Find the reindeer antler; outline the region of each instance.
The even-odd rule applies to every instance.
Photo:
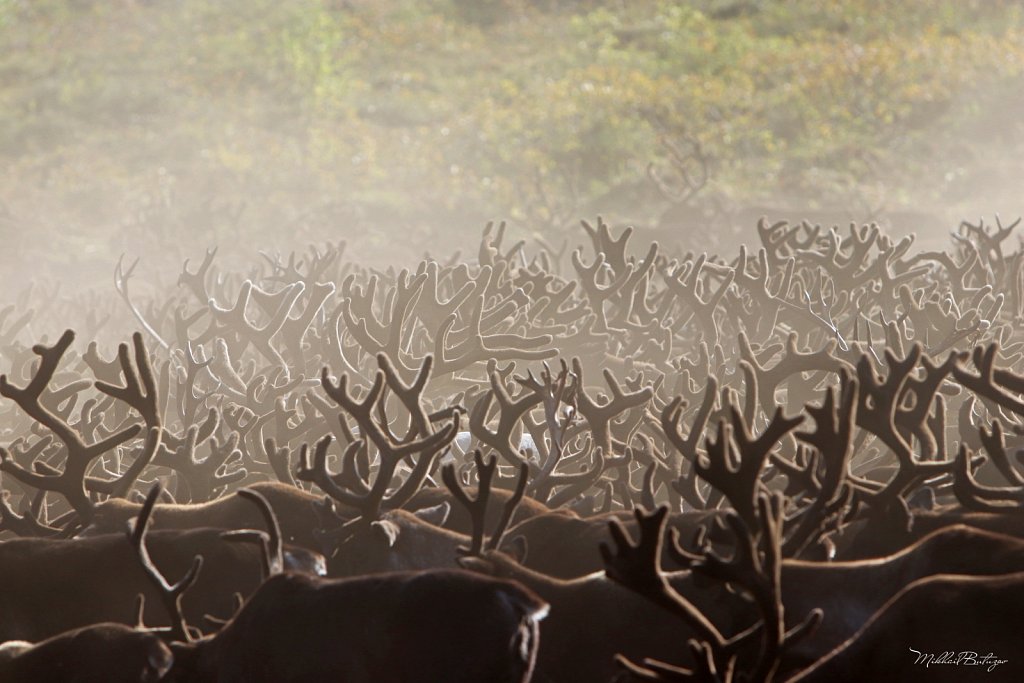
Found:
[[[525,463],[521,464],[515,491],[503,507],[502,516],[485,547],[487,513],[493,481],[497,470],[496,458],[492,455],[485,462],[480,450],[476,449],[473,456],[478,482],[476,498],[472,500],[458,481],[454,465],[446,464],[442,469],[442,477],[445,484],[456,500],[468,510],[472,520],[472,539],[470,547],[459,547],[459,553],[470,556],[479,556],[483,550],[492,551],[497,549],[519,503],[524,496],[529,475],[529,468]]]
[[[22,388],[11,385],[6,375],[0,375],[0,394],[15,401],[24,412],[53,433],[64,445],[67,453],[63,471],[58,474],[37,474],[26,469],[11,459],[4,458],[0,465],[0,469],[33,488],[51,490],[61,493],[78,514],[81,523],[88,523],[93,511],[93,504],[85,489],[85,474],[95,458],[135,437],[142,428],[136,424],[124,428],[112,435],[88,445],[72,427],[43,405],[43,396],[66,351],[74,340],[74,332],[68,329],[53,346],[35,345],[32,351],[41,358],[39,364],[29,384]]]
[[[203,557],[198,555],[194,559],[192,565],[185,575],[176,583],[170,584],[150,558],[146,545],[146,535],[154,507],[161,491],[161,487],[159,482],[152,487],[138,516],[128,527],[128,540],[135,549],[144,571],[159,591],[166,610],[171,620],[171,638],[183,642],[191,642],[194,638],[181,610],[181,600],[183,595],[196,581],[203,564]]]

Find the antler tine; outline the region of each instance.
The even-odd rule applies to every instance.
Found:
[[[795,332],[788,335],[782,348],[783,354],[777,362],[769,369],[764,367],[755,354],[746,334],[742,332],[738,335],[740,355],[749,365],[756,379],[761,408],[767,413],[776,402],[776,395],[778,387],[795,375],[803,372],[818,371],[832,372],[844,367],[853,370],[853,366],[835,355],[836,341],[831,339],[820,350],[811,352],[800,352],[798,345],[798,336]],[[774,353],[764,356],[766,363]],[[764,354],[763,346],[759,351]]]
[[[874,435],[894,453],[898,463],[897,473],[885,486],[871,497],[886,504],[902,494],[918,477],[948,469],[950,463],[922,462],[915,460],[911,447],[896,426],[896,419],[905,387],[912,371],[922,356],[921,344],[914,343],[905,358],[901,361],[886,348],[885,355],[889,371],[884,381],[879,379],[868,356],[863,354],[857,364],[857,377],[859,385],[859,398],[856,415],[856,424]]]
[[[981,442],[988,453],[989,457],[1002,475],[1007,481],[1016,486],[1024,486],[1024,479],[1011,462],[1006,451],[1006,447],[1002,424],[999,420],[993,420],[991,431],[982,426],[979,430]]]
[[[430,378],[430,372],[434,365],[434,356],[428,353],[423,359],[423,363],[412,382],[407,384],[403,381],[390,357],[383,351],[377,354],[377,363],[384,374],[384,378],[387,385],[395,394],[409,412],[410,427],[406,439],[415,438],[418,433],[425,436],[430,433],[430,417],[423,405],[423,392]]]
[[[472,524],[472,540],[469,548],[459,546],[459,552],[464,555],[473,556],[479,556],[484,547],[484,539],[486,532],[486,516],[492,482],[497,468],[496,456],[491,455],[485,463],[480,449],[475,449],[474,454],[474,461],[478,475],[478,485],[476,498],[472,500],[459,483],[453,464],[446,464],[442,469],[442,479],[449,490],[458,502],[465,507],[471,516]]]
[[[1005,371],[996,371],[994,365],[999,347],[998,343],[992,343],[986,347],[976,346],[971,353],[972,361],[980,373],[976,376],[958,364],[953,367],[952,372],[958,382],[979,396],[988,399],[1019,416],[1024,416],[1024,402],[1008,391],[1003,385],[1017,376]],[[1016,390],[1024,385],[1018,378],[1012,389]],[[959,359],[965,358],[967,354],[962,354]]]
[[[737,512],[726,513],[725,520],[737,540],[732,558],[726,559],[713,550],[705,535],[703,539],[704,544],[699,554],[690,553],[679,545],[679,533],[674,528],[666,552],[678,564],[726,583],[732,583],[754,592],[766,575],[770,575],[773,559],[768,551],[762,559],[758,546],[763,536],[767,536],[766,551],[771,548],[772,542],[779,540],[777,526],[772,525],[773,520],[763,516],[767,510],[763,504],[768,495],[760,494],[757,501],[760,527],[750,527]]]
[[[706,339],[712,344],[719,344],[719,327],[715,321],[715,311],[731,287],[736,275],[735,269],[728,269],[715,292],[710,292],[710,277],[715,276],[713,272],[703,282],[700,277],[708,262],[708,256],[705,252],[693,262],[677,266],[664,276],[667,285],[686,305],[698,319]],[[701,297],[702,289],[709,292],[706,299]]]
[[[795,434],[798,439],[814,447],[823,456],[826,468],[826,472],[822,485],[822,493],[829,502],[837,495],[841,484],[847,475],[852,452],[851,448],[853,432],[856,422],[859,399],[859,382],[844,370],[840,374],[840,383],[838,404],[836,397],[836,390],[833,386],[826,389],[825,399],[820,407],[808,405],[805,411],[815,420],[816,428],[814,432],[801,431]]]
[[[735,658],[730,659],[729,666],[723,670],[723,675],[719,675],[719,670],[714,661],[712,648],[706,642],[690,639],[687,644],[694,655],[696,665],[694,670],[667,664],[645,657],[640,664],[634,663],[620,653],[615,656],[615,663],[624,670],[625,678],[620,675],[613,679],[612,683],[631,683],[635,681],[649,681],[653,683],[692,683],[696,681],[706,681],[710,683],[719,683],[733,680],[732,674]]]
[[[800,521],[795,530],[784,542],[783,549],[788,556],[797,554],[824,531],[827,521],[840,512],[848,503],[854,489],[848,484],[849,464],[854,452],[853,443],[853,429],[856,423],[856,412],[859,401],[859,383],[844,370],[840,372],[839,398],[837,403],[835,387],[827,387],[821,407],[807,405],[805,410],[816,421],[815,431],[802,431],[795,434],[796,438],[808,445],[813,457],[807,469],[818,485],[814,489],[816,496],[812,503],[798,514]],[[818,459],[824,463],[824,472],[818,476]]]
[[[367,396],[360,402],[349,395],[347,388],[347,375],[343,374],[335,386],[324,368],[321,377],[321,383],[326,393],[358,422],[361,438],[373,443],[377,449],[380,460],[374,483],[360,508],[368,517],[376,518],[382,506],[400,507],[414,494],[428,474],[434,459],[457,436],[462,416],[461,408],[455,407],[451,413],[451,422],[437,431],[432,431],[430,417],[422,406],[420,395],[429,377],[432,361],[426,360],[417,378],[406,392],[404,382],[398,388],[402,402],[409,401],[420,415],[414,418],[414,425],[418,419],[422,427],[416,430],[422,434],[417,440],[412,438],[412,429],[404,440],[397,443],[374,417],[374,410],[383,395],[387,371],[379,369]],[[390,498],[385,497],[399,462],[415,454],[419,454],[411,474]]]
[[[759,496],[760,517],[764,525],[761,540],[763,554],[760,562],[755,553],[753,567],[755,574],[753,583],[755,599],[759,604],[765,626],[763,637],[765,644],[750,680],[770,680],[778,666],[784,649],[810,634],[821,622],[824,612],[819,608],[812,609],[797,627],[787,632],[785,628],[784,607],[781,594],[782,546],[785,499],[779,492]]]
[[[383,461],[393,468],[402,459],[417,452],[430,453],[438,451],[457,434],[461,411],[454,410],[452,424],[440,431],[426,434],[420,439],[396,444],[391,441],[373,417],[373,411],[383,392],[385,381],[385,374],[381,369],[376,373],[374,383],[367,395],[362,401],[357,401],[347,394],[347,376],[343,374],[336,386],[332,385],[325,369],[320,380],[327,394],[355,418],[362,432],[378,449]],[[425,364],[428,370],[430,365]]]
[[[603,375],[612,395],[605,403],[599,403],[584,390],[584,376],[581,363],[579,358],[572,358],[573,373],[576,377],[576,388],[575,395],[578,412],[585,418],[593,434],[594,443],[609,455],[613,452],[612,443],[611,424],[622,412],[648,404],[653,395],[653,389],[649,386],[639,390],[626,393],[609,369],[604,369]]]
[[[129,308],[133,315],[145,331],[165,349],[170,349],[170,345],[165,341],[151,324],[147,322],[142,314],[131,300],[128,291],[128,282],[141,258],[137,257],[129,268],[125,271],[123,267],[124,254],[121,254],[115,267],[114,278],[115,289]]]
[[[217,251],[216,247],[206,250],[203,260],[195,273],[188,271],[189,259],[185,259],[182,268],[183,272],[179,275],[178,282],[178,286],[185,285],[191,290],[201,303],[205,304],[210,299],[207,287],[206,280]]]
[[[13,400],[31,418],[54,433],[67,449],[67,455],[63,472],[56,474],[40,474],[26,469],[11,459],[2,459],[0,470],[9,473],[23,483],[34,488],[56,491],[65,497],[78,515],[82,523],[87,523],[93,514],[94,506],[85,489],[85,476],[90,464],[95,458],[135,437],[142,430],[139,424],[129,426],[92,444],[86,444],[80,434],[42,404],[43,394],[54,375],[64,355],[74,339],[75,333],[69,328],[53,346],[35,345],[32,351],[41,358],[34,375],[26,387],[18,388],[10,383],[6,375],[0,375],[0,395]]]
[[[523,462],[520,466],[519,475],[516,487],[512,495],[504,506],[501,518],[486,546],[487,550],[492,551],[498,548],[518,506],[525,494],[529,476],[529,465]]]
[[[521,289],[498,302],[484,317],[484,307],[488,297],[483,293],[475,294],[468,318],[459,333],[452,333],[457,317],[455,313],[449,314],[442,323],[434,336],[434,354],[437,374],[452,375],[458,371],[489,360],[505,361],[517,359],[526,361],[550,358],[558,354],[556,349],[546,347],[554,340],[550,334],[527,337],[512,333],[484,333],[498,322],[505,319],[519,307],[527,296]],[[460,337],[458,341],[451,340],[452,335]]]
[[[777,408],[764,432],[757,438],[753,437],[739,410],[730,403],[731,425],[727,425],[724,420],[720,420],[715,441],[710,435],[705,441],[707,458],[699,458],[693,463],[699,475],[724,494],[741,519],[751,528],[755,528],[758,523],[756,510],[760,477],[771,451],[781,439],[803,421],[804,415],[786,418],[781,407]],[[739,462],[734,464],[732,452],[734,446],[739,450]]]
[[[39,490],[23,515],[19,515],[14,511],[9,502],[10,491],[4,490],[0,493],[0,530],[6,530],[23,537],[55,537],[61,535],[61,530],[49,526],[39,519],[39,509],[44,501],[45,490]],[[8,453],[0,446],[0,455]]]
[[[718,394],[718,383],[714,375],[709,375],[702,402],[695,415],[688,435],[684,439],[680,428],[686,404],[682,397],[677,397],[663,408],[660,418],[662,429],[669,441],[683,455],[683,461],[690,464],[688,475],[684,475],[681,464],[679,478],[673,483],[673,487],[693,508],[702,509],[705,503],[698,490],[696,477],[697,471],[695,464],[699,456],[697,446],[704,433],[707,423]]]
[[[526,377],[516,377],[516,381],[535,395],[540,397],[543,405],[545,421],[550,441],[544,462],[540,465],[540,473],[532,484],[533,491],[546,482],[556,468],[563,455],[565,430],[572,419],[572,415],[567,415],[565,421],[560,421],[558,415],[559,407],[564,403],[571,405],[578,384],[567,384],[570,377],[576,378],[569,370],[565,359],[560,359],[561,369],[556,378],[545,361],[541,375],[543,382],[538,382],[530,371]]]
[[[311,460],[308,442],[301,445],[299,459],[299,464],[295,474],[296,479],[317,485],[321,490],[339,503],[364,511],[374,508],[374,503],[370,498],[369,488],[357,494],[347,490],[340,485],[335,477],[328,472],[326,459],[328,449],[334,438],[328,433],[317,442]],[[356,452],[365,447],[365,441],[358,439],[348,445],[342,457],[343,467],[352,463]]]
[[[1019,489],[996,489],[980,485],[974,477],[973,468],[974,455],[966,444],[961,443],[954,465],[953,490],[958,502],[967,509],[980,512],[1005,514],[1010,511],[1019,509],[1024,499],[1024,493]]]
[[[26,387],[19,389],[9,383],[6,374],[0,375],[0,394],[15,401],[29,415],[51,430],[61,439],[66,436],[73,437],[73,429],[57,420],[38,401],[51,380],[63,356],[75,338],[74,330],[67,329],[54,345],[49,347],[39,344],[32,346],[33,353],[41,357],[34,376]]]
[[[921,362],[924,369],[924,377],[920,379],[910,376],[903,386],[901,400],[897,403],[903,406],[908,398],[913,398],[912,408],[906,409],[901,408],[896,412],[895,420],[898,426],[906,430],[919,441],[922,451],[922,459],[932,458],[939,454],[939,441],[942,435],[935,433],[929,425],[929,418],[933,405],[933,400],[946,378],[951,373],[957,362],[956,354],[950,353],[942,363],[936,364],[926,355],[922,353]]]
[[[154,426],[147,430],[144,444],[138,451],[131,465],[119,476],[112,480],[103,480],[87,477],[85,481],[87,490],[94,493],[100,493],[113,497],[125,497],[144,470],[153,460],[161,446],[164,432],[161,427]]]
[[[705,388],[704,397],[692,424],[688,435],[684,438],[680,428],[686,403],[682,396],[678,396],[665,406],[660,415],[661,426],[667,438],[683,455],[685,459],[692,462],[697,456],[697,442],[702,435],[713,407],[718,395],[718,380],[710,374]]]
[[[264,569],[264,578],[281,573],[284,569],[284,561],[282,535],[278,519],[269,501],[261,493],[249,488],[240,488],[236,493],[242,497],[251,501],[256,505],[264,519],[270,536],[263,545]]]
[[[517,465],[523,460],[518,451],[518,444],[513,443],[513,436],[516,426],[525,415],[543,401],[543,395],[533,392],[521,392],[513,399],[509,394],[497,372],[492,372],[489,376],[491,387],[472,408],[470,414],[470,429],[474,436],[493,449],[509,464]],[[494,430],[487,426],[488,414],[494,401],[499,404],[498,424]]]
[[[727,643],[715,649],[718,655],[726,655],[742,641],[760,634],[764,642],[753,670],[746,678],[752,681],[769,681],[778,665],[783,648],[810,633],[822,619],[821,609],[812,610],[799,626],[788,632],[785,630],[784,607],[781,598],[782,545],[784,516],[784,497],[780,492],[760,493],[757,500],[759,526],[749,527],[738,514],[728,514],[726,520],[738,540],[732,557],[725,559],[706,544],[701,555],[694,555],[682,549],[678,543],[678,533],[674,533],[667,551],[673,560],[692,570],[720,581],[741,587],[752,595],[762,617],[763,629],[745,631],[734,637]]]
[[[640,539],[636,544],[632,543],[625,528],[619,521],[614,519],[608,523],[615,549],[602,541],[600,549],[608,577],[634,591],[683,619],[704,639],[721,648],[726,641],[720,632],[700,610],[673,589],[661,571],[660,566],[664,531],[668,510],[667,506],[661,506],[651,514],[639,509],[634,510],[640,532]]]
[[[974,469],[985,462],[985,457],[979,454],[975,456],[963,442],[954,467],[954,477],[953,488],[958,501],[968,509],[985,512],[1005,512],[1024,504],[1024,487],[1018,485],[1005,487],[993,487],[980,484],[974,477]]]
[[[324,367],[321,372],[321,385],[327,395],[337,404],[354,416],[370,416],[372,409],[384,388],[385,375],[383,370],[378,370],[374,375],[374,380],[369,390],[363,400],[359,401],[348,392],[349,377],[347,373],[343,373],[336,382],[331,379],[328,368]]]
[[[276,439],[271,436],[262,440],[263,452],[275,475],[280,482],[290,485],[295,485],[295,480],[289,467],[289,461],[291,450],[287,445],[278,447]]]
[[[571,255],[571,261],[578,275],[580,286],[585,292],[588,305],[595,318],[594,328],[601,333],[609,331],[605,303],[621,291],[625,291],[625,287],[635,271],[632,265],[628,265],[616,272],[610,282],[605,285],[600,284],[604,270],[613,268],[607,263],[607,255],[603,252],[598,253],[592,265],[588,266],[583,263],[582,256],[582,249],[575,249]]]
[[[137,518],[128,524],[128,540],[135,549],[143,569],[152,582],[156,585],[171,621],[171,637],[175,640],[183,642],[191,642],[193,637],[182,612],[181,605],[182,596],[196,581],[204,559],[201,555],[195,556],[192,565],[185,575],[175,584],[170,584],[153,562],[146,546],[146,535],[154,508],[161,491],[161,486],[158,482],[150,490]]]

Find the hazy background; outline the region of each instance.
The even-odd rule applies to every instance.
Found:
[[[1020,0],[697,0],[693,2],[506,0],[0,0],[0,258],[6,286],[43,264],[54,264],[64,278],[108,284],[118,254],[143,255],[143,268],[177,273],[182,258],[219,243],[222,257],[254,258],[258,249],[299,249],[314,241],[345,239],[362,259],[407,265],[426,251],[442,256],[475,243],[486,220],[507,219],[519,236],[578,240],[577,219],[602,214],[616,225],[631,223],[657,237],[706,248],[708,231],[763,205],[786,211],[845,210],[855,217],[904,215],[931,238],[940,238],[962,218],[1018,215],[1024,144],[1024,14]],[[699,147],[708,182],[666,221],[669,202],[647,176],[650,163],[668,180],[677,182],[664,140],[690,151]]]

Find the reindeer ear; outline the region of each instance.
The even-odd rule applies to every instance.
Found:
[[[497,571],[496,565],[485,557],[468,555],[456,558],[456,562],[460,568],[486,575],[496,575]]]
[[[327,572],[326,565],[326,559],[321,553],[297,547],[290,549],[285,549],[283,553],[285,569],[291,571],[297,571],[311,575],[322,576],[326,576]]]
[[[378,529],[384,536],[388,543],[388,547],[394,547],[400,532],[400,528],[394,523],[389,520],[379,520],[371,523],[371,528]]]
[[[451,508],[450,503],[446,501],[438,505],[419,509],[412,513],[421,520],[430,524],[440,527],[444,525],[449,515]]]
[[[526,537],[518,535],[502,543],[502,550],[520,564],[524,564],[528,555],[528,543]]]
[[[172,652],[165,646],[152,649],[148,656],[148,660],[149,670],[156,675],[156,680],[163,678],[172,667],[174,660]]]
[[[936,509],[937,505],[934,489],[929,486],[925,486],[914,491],[908,498],[908,507],[912,510],[919,510],[932,511]]]

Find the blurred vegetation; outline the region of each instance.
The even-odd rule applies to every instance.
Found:
[[[998,131],[1015,125],[1024,82],[1024,19],[1021,2],[1005,0],[693,0],[577,0],[0,0],[0,201],[9,225],[26,225],[78,252],[104,255],[183,234],[200,246],[243,238],[272,245],[295,239],[351,236],[380,249],[446,244],[490,218],[508,218],[528,230],[547,231],[600,211],[619,219],[649,224],[666,205],[644,175],[647,163],[664,158],[661,136],[697,138],[709,157],[712,192],[744,202],[788,196],[811,202],[847,201],[859,193],[876,202],[928,204],[949,193],[969,155],[955,145],[973,135],[1005,147]]]

